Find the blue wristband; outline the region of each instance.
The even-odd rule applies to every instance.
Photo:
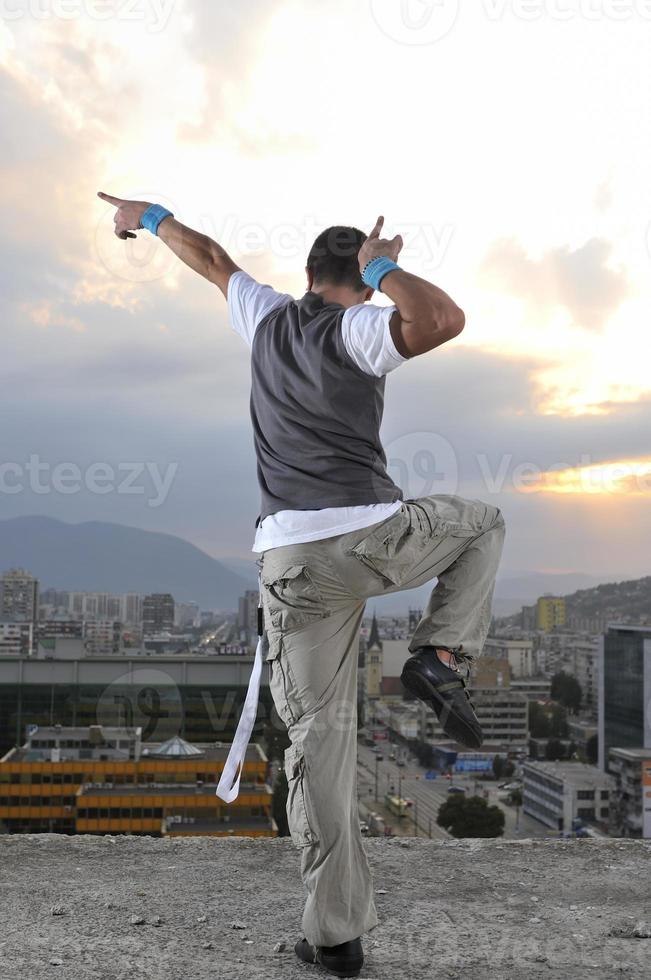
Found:
[[[162,206],[157,204],[153,204],[145,211],[141,218],[141,226],[157,236],[159,224],[168,216],[173,216],[172,212]]]
[[[387,257],[381,256],[373,259],[368,262],[362,271],[361,278],[365,285],[370,286],[376,290],[380,290],[380,284],[384,276],[390,272],[401,268],[394,261]]]

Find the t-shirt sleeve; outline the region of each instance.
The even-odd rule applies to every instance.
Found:
[[[240,270],[231,275],[228,283],[227,298],[229,317],[233,329],[251,346],[257,326],[271,311],[292,301],[294,298],[288,294],[277,293],[271,286],[259,283],[248,274]]]
[[[342,331],[344,344],[349,355],[354,362],[363,372],[380,377],[387,374],[408,360],[397,351],[390,330],[390,318],[397,309],[395,305],[383,307],[366,304],[360,304],[347,309],[342,320]]]

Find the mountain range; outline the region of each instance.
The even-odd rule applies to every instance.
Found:
[[[235,610],[239,596],[246,590],[257,588],[254,555],[249,559],[228,557],[216,559],[180,537],[119,524],[94,521],[74,524],[43,516],[31,516],[0,520],[0,573],[10,567],[24,567],[39,579],[42,589],[49,587],[72,591],[129,592],[170,592],[177,601],[196,601],[202,609]],[[524,571],[507,573],[497,579],[493,611],[499,616],[508,616],[547,592],[566,595],[579,589],[589,589],[617,578],[576,573],[551,574]],[[432,585],[425,585],[419,589],[369,600],[369,609],[385,615],[401,614],[411,607],[423,608]]]
[[[25,568],[38,578],[42,589],[53,587],[63,590],[117,593],[134,592],[139,593],[170,592],[177,601],[196,601],[202,609],[232,610],[237,608],[238,598],[248,588],[256,588],[256,569],[252,559],[250,576],[228,567],[190,543],[174,535],[147,531],[119,524],[94,521],[74,524],[46,517],[29,516],[0,521],[0,573],[11,567]]]

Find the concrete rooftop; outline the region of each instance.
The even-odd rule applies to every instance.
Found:
[[[317,967],[297,963],[291,945],[299,935],[303,899],[298,870],[299,853],[289,840],[65,836],[47,835],[0,835],[0,980],[209,980],[304,980],[327,976]],[[367,960],[360,977],[377,980],[452,978],[467,980],[562,980],[646,978],[651,974],[651,843],[625,840],[435,841],[397,838],[365,841],[375,880],[381,924],[364,938]],[[276,943],[287,943],[285,951],[274,952]]]

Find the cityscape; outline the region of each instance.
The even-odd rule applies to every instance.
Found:
[[[61,590],[41,583],[27,569],[9,568],[0,577],[0,833],[20,834],[36,832],[273,837],[287,835],[287,784],[281,757],[289,742],[263,676],[254,734],[247,751],[239,796],[231,805],[214,795],[245,697],[257,640],[258,591],[246,590],[233,611],[206,610],[166,593],[122,594]],[[511,616],[494,618],[484,652],[469,676],[469,691],[486,737],[480,751],[468,751],[445,737],[433,712],[405,692],[399,677],[421,610],[409,609],[404,616],[377,615],[370,604],[359,640],[357,725],[359,818],[362,833],[370,837],[620,838],[651,838],[651,615],[651,577],[584,590],[567,596],[544,595]]]

